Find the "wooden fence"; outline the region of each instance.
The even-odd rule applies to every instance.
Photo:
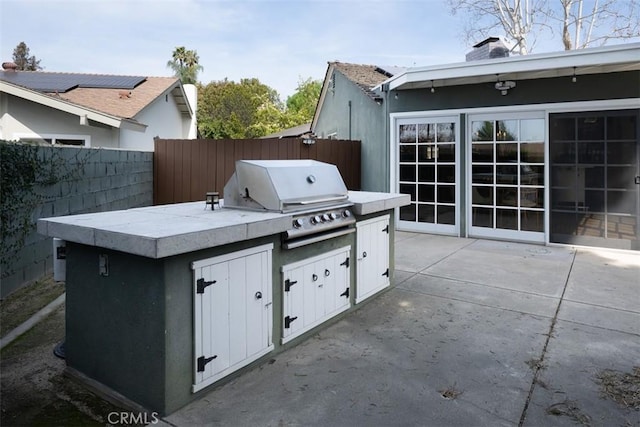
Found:
[[[204,200],[206,191],[218,191],[223,198],[223,187],[234,172],[236,160],[265,160],[312,159],[337,165],[348,189],[359,190],[361,170],[360,141],[336,140],[317,140],[311,145],[303,144],[302,139],[294,138],[277,139],[227,140],[178,140],[156,139],[154,157],[154,205]]]

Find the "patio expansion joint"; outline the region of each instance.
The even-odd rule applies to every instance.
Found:
[[[471,242],[459,248],[440,259],[425,267],[417,272],[419,274],[437,265],[447,259],[451,257],[461,251],[476,243],[479,240],[472,240]]]
[[[427,276],[435,278],[459,282],[464,284],[468,284],[485,287],[497,290],[504,291],[512,292],[525,295],[529,295],[556,300],[558,300],[562,297],[550,295],[544,295],[539,293],[520,290],[498,286],[467,280],[459,279],[451,277],[440,275],[434,274],[423,270],[418,272],[410,277],[411,278],[417,275]],[[403,283],[409,279],[409,278],[401,282]]]
[[[456,301],[487,308],[495,309],[513,313],[524,314],[532,316],[541,318],[552,319],[552,317],[541,314],[535,313],[525,312],[525,311],[507,308],[494,305],[480,303],[476,301],[470,301],[466,299],[458,298],[447,296],[438,295],[427,292],[423,292],[412,289],[405,288],[400,285],[398,285],[394,288],[401,291],[442,299]]]
[[[554,332],[560,310],[569,282],[569,281],[577,255],[577,250],[573,255],[573,256],[569,270],[567,274],[562,293],[559,300],[546,337],[545,343],[543,347],[541,355],[538,362],[535,367],[534,375],[521,417],[519,422],[518,427],[523,427],[531,399],[536,386],[541,369],[543,369],[543,365],[549,344]]]

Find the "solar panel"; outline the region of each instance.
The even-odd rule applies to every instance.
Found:
[[[37,91],[63,93],[68,91],[77,87],[90,88],[121,89],[133,89],[142,82],[146,80],[146,77],[140,76],[95,75],[71,73],[17,72],[9,71],[2,71],[0,74],[0,80],[2,80]]]

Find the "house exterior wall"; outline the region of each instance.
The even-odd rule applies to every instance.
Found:
[[[389,113],[399,112],[454,109],[510,106],[517,105],[530,105],[546,103],[573,102],[633,98],[640,97],[640,71],[627,72],[597,75],[581,75],[574,84],[569,77],[517,81],[515,88],[510,90],[508,94],[504,96],[494,87],[494,83],[487,83],[472,85],[445,87],[436,87],[434,94],[428,89],[398,91],[398,100],[389,95]]]
[[[334,72],[335,90],[328,89],[314,132],[320,138],[329,138],[361,140],[361,163],[368,166],[361,171],[361,187],[363,191],[389,191],[388,172],[389,165],[386,141],[385,105],[377,103],[339,72]]]
[[[135,118],[138,122],[146,124],[147,128],[144,133],[126,129],[121,129],[120,148],[129,150],[154,151],[154,137],[158,137],[166,139],[179,139],[186,138],[189,133],[191,119],[180,112],[173,96],[169,93],[159,97],[138,114]]]
[[[459,158],[456,162],[456,181],[460,197],[457,221],[461,235],[533,241],[544,243],[554,243],[550,235],[553,227],[551,216],[551,180],[554,175],[549,154],[551,143],[549,139],[549,120],[555,113],[618,110],[629,111],[630,116],[636,114],[639,106],[636,100],[640,97],[640,71],[631,71],[596,75],[580,75],[574,83],[570,77],[565,77],[530,80],[518,80],[515,87],[504,96],[496,89],[493,82],[453,87],[435,87],[435,92],[431,92],[430,88],[398,91],[391,91],[388,95],[388,116],[390,132],[386,133],[385,155],[389,156],[390,171],[389,178],[391,190],[396,191],[398,166],[397,139],[397,125],[407,118],[431,118],[441,116],[453,116],[458,124]],[[499,228],[473,228],[471,201],[472,191],[470,165],[471,151],[468,133],[469,120],[485,117],[503,120],[505,116],[514,119],[519,114],[524,118],[530,119],[534,116],[545,120],[545,176],[542,195],[545,199],[539,210],[544,210],[542,233],[533,236],[521,231],[514,233]],[[588,243],[583,239],[580,244],[602,245],[624,249],[638,249],[639,236],[618,240],[605,237],[594,243]],[[363,171],[375,167],[363,162]],[[639,221],[636,213],[636,220],[630,219],[637,229]],[[603,182],[592,186],[608,188]],[[627,191],[628,197],[634,197],[632,192]],[[612,170],[621,166],[615,164]],[[426,225],[417,223],[416,227]],[[611,181],[613,175],[607,175]]]
[[[56,135],[63,135],[68,138],[76,135],[83,138],[90,137],[89,145],[93,147],[118,148],[118,130],[113,128],[93,126],[82,126],[78,117],[55,109],[37,104],[5,93],[0,93],[0,139],[9,140],[15,140],[28,137],[48,137]]]

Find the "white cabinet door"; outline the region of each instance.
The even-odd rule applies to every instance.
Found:
[[[324,322],[336,315],[348,309],[350,305],[349,291],[350,283],[350,245],[321,255],[286,265],[282,267],[283,279],[282,283],[283,301],[283,338],[281,342],[285,343]]]
[[[195,350],[194,373],[195,377],[193,392],[197,391],[257,359],[273,349],[272,338],[272,244],[258,247],[191,263],[194,274],[194,316]]]
[[[389,274],[390,261],[389,256],[389,227],[390,215],[385,215],[356,223],[357,233],[356,258],[357,262],[356,271],[356,296],[355,300],[356,304],[373,295],[373,294],[390,285]]]

